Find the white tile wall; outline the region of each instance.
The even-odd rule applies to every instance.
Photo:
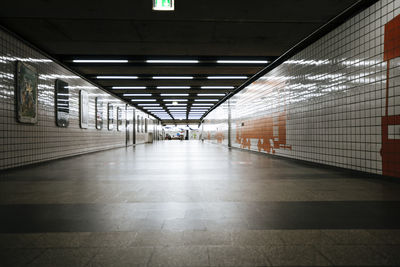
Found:
[[[230,99],[231,105],[232,146],[241,147],[236,138],[236,132],[240,133],[242,125],[261,118],[272,117],[276,122],[280,114],[286,113],[286,146],[275,150],[275,154],[287,157],[294,158],[378,174],[382,174],[381,141],[381,118],[385,113],[386,87],[386,63],[383,59],[384,25],[400,13],[400,1],[384,0],[377,3],[358,14],[264,76]],[[228,117],[222,105],[207,116],[204,125],[204,134],[214,136],[217,128],[226,129],[220,124],[228,124]],[[389,103],[389,112],[400,114],[400,95],[398,87],[392,87]],[[258,139],[250,138],[250,150],[258,150]],[[396,79],[394,86],[400,83]],[[397,128],[391,130],[394,134]],[[270,153],[271,151],[260,151]]]
[[[117,131],[116,122],[116,110],[118,106],[125,109],[125,103],[97,88],[45,57],[8,34],[0,30],[0,169],[15,167],[69,156],[118,147],[125,146],[126,142],[126,130]],[[16,60],[28,62],[38,70],[39,76],[38,103],[38,123],[34,125],[24,124],[16,122],[15,79]],[[54,85],[57,77],[70,84],[70,124],[68,128],[57,127],[55,122],[54,91]],[[86,90],[89,95],[89,126],[86,130],[79,127],[79,90]],[[103,115],[104,124],[102,130],[95,130],[95,97],[101,97],[105,103]],[[112,103],[114,107],[114,131],[107,131],[107,103]],[[143,117],[149,117],[140,111],[136,113]],[[145,142],[143,138],[136,143]]]

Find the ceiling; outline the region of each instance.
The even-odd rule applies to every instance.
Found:
[[[104,89],[118,96],[134,106],[154,115],[166,123],[180,121],[191,123],[198,122],[204,113],[252,76],[268,65],[272,61],[357,1],[353,0],[255,0],[247,2],[235,0],[203,0],[199,1],[175,0],[175,12],[152,11],[152,0],[124,1],[120,0],[108,1],[81,1],[71,0],[67,2],[50,0],[34,1],[4,1],[0,10],[0,24],[19,35]],[[108,60],[104,62],[77,62],[73,60]],[[238,63],[231,60],[246,60],[247,62]],[[147,60],[165,60],[154,63]],[[114,63],[109,60],[123,60]],[[172,99],[179,104],[174,106]]]

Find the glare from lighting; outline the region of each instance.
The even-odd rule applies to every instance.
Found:
[[[189,89],[192,87],[188,86],[157,86],[157,89]]]
[[[148,87],[144,86],[113,86],[112,89],[145,89]]]
[[[201,86],[201,89],[233,89],[236,87],[232,86]]]
[[[95,78],[100,79],[138,79],[138,76],[98,76]]]
[[[248,79],[248,77],[246,76],[208,76],[207,79]]]
[[[128,60],[73,60],[73,63],[128,63]]]
[[[199,60],[146,60],[146,63],[167,63],[165,64],[171,63],[188,64],[199,63]]]
[[[154,76],[151,78],[156,79],[192,79],[195,77],[191,76]]]
[[[217,63],[224,64],[265,64],[269,63],[269,61],[263,60],[217,60]]]
[[[123,94],[123,96],[152,96],[152,94]]]

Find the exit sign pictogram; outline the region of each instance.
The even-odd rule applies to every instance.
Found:
[[[153,0],[153,10],[166,11],[173,11],[174,9],[174,0]]]

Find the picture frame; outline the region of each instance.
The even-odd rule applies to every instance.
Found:
[[[80,126],[82,129],[86,129],[88,128],[89,112],[89,99],[87,91],[81,90],[80,89],[79,96],[80,102],[79,100],[80,106]]]
[[[95,110],[96,118],[95,116],[96,128],[97,130],[101,130],[103,127],[103,102],[101,98],[97,97],[95,99]]]
[[[121,131],[123,127],[123,118],[122,109],[121,107],[117,107],[117,131]]]
[[[18,61],[16,66],[16,86],[17,120],[21,123],[36,124],[38,120],[38,74],[36,68],[23,62]]]
[[[65,128],[69,126],[69,90],[68,83],[65,82],[61,80],[57,79],[55,82],[55,98],[54,96],[55,102],[56,124],[58,127],[62,127]]]
[[[107,116],[108,114],[107,118],[108,124],[108,130],[110,131],[114,129],[114,124],[113,126],[114,120],[113,105],[110,103],[108,103]]]

